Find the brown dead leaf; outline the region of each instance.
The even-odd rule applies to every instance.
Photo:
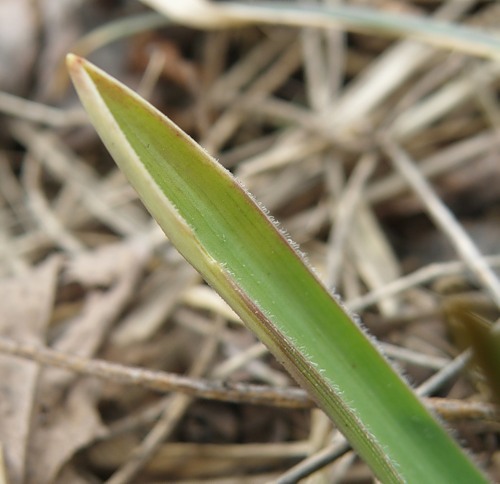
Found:
[[[87,380],[79,381],[73,373],[55,368],[45,368],[40,377],[37,396],[37,406],[34,418],[27,465],[28,473],[27,483],[40,484],[54,482],[58,475],[77,451],[101,434],[103,429],[97,409],[97,386]],[[122,243],[103,247],[92,252],[84,253],[69,262],[64,278],[65,282],[81,284],[87,292],[81,313],[65,324],[64,331],[52,346],[56,349],[69,354],[90,357],[95,354],[107,335],[111,325],[129,302],[137,283],[144,259],[144,253],[136,248],[133,244]]]
[[[100,383],[89,380],[82,380],[72,387],[64,400],[56,405],[49,408],[38,404],[37,418],[34,424],[36,430],[30,443],[27,465],[27,473],[26,484],[46,484],[54,482],[62,468],[78,450],[89,443],[104,432],[104,428],[101,422],[97,409],[97,399]]]
[[[66,324],[65,331],[58,340],[54,343],[53,348],[63,352],[84,357],[93,357],[108,333],[110,327],[129,302],[135,290],[138,277],[141,273],[144,254],[136,249],[132,244],[123,243],[114,245],[106,246],[95,251],[83,254],[70,263],[67,273],[69,281],[79,283],[90,288],[81,312]],[[51,368],[44,370],[41,381],[39,398],[47,405],[54,405],[64,390],[75,378],[74,374],[61,369]]]
[[[60,257],[53,257],[34,270],[20,277],[0,281],[0,291],[2,302],[0,309],[0,334],[16,341],[40,345],[44,342],[46,330],[53,307],[57,277],[61,263]],[[39,371],[38,364],[0,355],[0,439],[4,449],[6,465],[10,483],[15,484],[23,482],[27,449],[27,442],[31,432],[30,424]]]
[[[154,273],[155,283],[143,296],[137,307],[129,313],[120,326],[114,332],[112,336],[112,343],[117,346],[122,347],[148,339],[157,332],[172,310],[178,303],[180,295],[189,287],[200,278],[198,274],[188,263],[184,263],[174,268],[165,268]]]

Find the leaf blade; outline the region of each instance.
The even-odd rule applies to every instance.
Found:
[[[147,207],[182,254],[224,298],[335,422],[377,475],[386,482],[440,482],[452,472],[453,482],[481,482],[481,475],[372,344],[362,330],[312,273],[299,255],[256,203],[227,171],[200,149],[193,140],[142,99],[95,67],[72,55],[68,60],[69,69],[80,96],[98,131],[114,158],[141,196]],[[423,471],[419,462],[430,468]]]

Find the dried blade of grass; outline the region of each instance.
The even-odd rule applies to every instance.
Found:
[[[37,267],[17,277],[11,277],[0,280],[0,292],[2,300],[0,311],[0,338],[10,337],[32,346],[41,345],[45,339],[55,299],[58,276],[62,263],[61,256],[53,256]],[[30,456],[29,450],[33,428],[32,416],[37,403],[37,392],[40,381],[40,366],[28,361],[17,361],[4,353],[0,358],[0,376],[3,388],[0,404],[0,431],[9,473],[9,480],[15,483],[22,483],[27,471],[26,463]]]
[[[315,472],[330,464],[350,450],[349,443],[341,435],[340,438],[335,442],[327,446],[323,449],[297,464],[281,475],[273,484],[294,484],[305,478]]]
[[[313,136],[301,129],[289,129],[284,132],[276,143],[267,150],[254,156],[249,158],[239,165],[237,172],[237,176],[245,181],[249,177],[265,171],[267,171],[282,167],[293,162],[299,162],[306,158],[323,150],[329,144],[323,139]]]
[[[296,42],[291,42],[280,54],[276,60],[247,87],[244,92],[240,92],[226,108],[226,110],[218,117],[216,121],[202,140],[203,146],[211,153],[216,153],[227,141],[244,121],[246,117],[245,113],[240,107],[245,104],[251,104],[265,99],[266,95],[274,90],[282,84],[293,72],[299,68],[301,59],[299,49]]]
[[[275,387],[285,387],[290,385],[290,380],[288,376],[279,369],[273,369],[264,361],[256,359],[247,362],[245,370],[250,379],[259,381]],[[177,310],[173,316],[173,320],[176,324],[185,328],[200,336],[204,336],[210,333],[210,328],[207,324],[206,318],[186,309],[181,308]],[[228,354],[230,358],[234,355],[236,359],[238,355],[243,355],[246,351],[240,340],[232,331],[229,330],[224,332],[221,336],[223,347],[223,351]],[[235,322],[239,324],[243,324],[240,319],[234,320],[235,315],[234,313],[228,318],[225,310],[218,313],[226,319]],[[251,348],[248,349],[250,355],[252,352]],[[254,345],[256,350],[258,345]],[[215,312],[217,315],[217,308]]]
[[[359,123],[366,123],[371,113],[395,90],[434,55],[435,51],[427,46],[420,45],[410,41],[403,41],[379,56],[375,61],[350,83],[348,87],[322,115],[313,119],[305,113],[297,113],[295,122],[302,127],[288,129],[282,140],[276,143],[268,150],[248,160],[238,173],[239,176],[246,176],[261,170],[283,165],[320,151],[329,145],[328,139],[344,139],[348,142]],[[449,2],[439,9],[435,16],[452,19],[461,14],[472,2],[465,1],[459,3]],[[263,106],[256,104],[248,109],[269,109],[272,99]],[[311,136],[311,129],[316,130],[321,137]],[[323,133],[329,133],[324,140]],[[289,143],[291,139],[294,146]],[[359,149],[359,139],[357,143]]]
[[[405,111],[392,122],[392,127],[388,127],[393,137],[399,140],[403,140],[418,133],[435,122],[454,109],[474,96],[476,91],[485,89],[486,85],[495,82],[500,74],[500,65],[497,61],[493,63],[483,64],[472,69],[472,71],[464,73],[459,79],[448,83],[440,89],[430,95],[424,100]]]
[[[435,55],[435,50],[425,45],[421,45],[409,40],[403,40],[391,47],[379,56],[353,80],[329,108],[329,112],[325,120],[330,129],[334,128],[339,131],[349,132],[357,123],[362,122],[392,93],[399,87],[415,72]],[[465,11],[472,2],[466,1],[458,3],[454,1],[446,2],[436,13],[435,16],[452,20]]]
[[[78,283],[85,287],[95,281],[101,284],[99,288],[89,288],[84,301],[82,311],[75,316],[67,320],[64,331],[53,341],[53,347],[57,350],[86,357],[92,357],[102,345],[112,324],[130,301],[142,270],[146,254],[125,243],[102,247],[92,252],[85,252],[71,259],[66,268],[66,276],[69,281]],[[48,406],[56,406],[62,395],[69,391],[74,382],[75,374],[55,368],[48,368],[41,374],[39,397]]]
[[[303,390],[296,388],[280,388],[240,383],[220,382],[196,378],[189,378],[176,374],[113,363],[98,359],[90,359],[67,354],[44,347],[20,343],[0,336],[0,353],[34,361],[42,365],[51,366],[125,385],[137,385],[160,393],[179,392],[199,398],[216,400],[237,403],[243,403],[265,405],[288,408],[309,408],[315,405]]]
[[[405,151],[387,135],[381,138],[382,147],[389,156],[393,164],[417,195],[437,226],[451,242],[459,255],[488,292],[499,307],[500,305],[500,282],[474,243],[465,230],[438,196]]]
[[[88,124],[84,111],[79,109],[71,110],[63,110],[25,99],[6,92],[0,92],[0,112],[29,121],[38,123],[54,127],[64,127],[84,125]]]
[[[377,158],[372,154],[368,154],[359,161],[348,182],[342,195],[335,208],[334,224],[332,226],[329,236],[326,273],[327,277],[326,282],[328,287],[335,287],[340,273],[342,259],[344,255],[344,246],[348,239],[350,230],[358,203],[361,198],[362,191],[364,187],[376,166]]]
[[[381,345],[387,355],[395,360],[413,364],[414,365],[424,368],[439,370],[445,367],[449,363],[449,359],[439,357],[420,353],[401,346],[393,345],[389,343],[381,343]]]
[[[208,311],[217,313],[226,319],[233,322],[241,323],[241,320],[220,296],[211,288],[205,285],[198,285],[189,289],[182,295],[181,302],[194,308],[200,308]]]
[[[422,396],[427,396],[433,394],[451,379],[455,377],[467,364],[470,360],[471,356],[471,351],[465,351],[456,357],[446,366],[440,370],[427,380],[421,384],[419,386],[416,391]]]
[[[390,283],[385,286],[370,292],[364,295],[348,301],[347,306],[354,311],[360,311],[368,307],[387,296],[397,294],[419,285],[424,284],[443,276],[459,274],[464,273],[467,269],[468,265],[462,261],[452,261],[454,262],[434,263],[417,270],[398,279]],[[484,257],[488,265],[492,267],[500,267],[500,256]]]
[[[79,38],[78,41],[71,46],[71,50],[78,53],[83,56],[87,56],[98,49],[109,44],[128,37],[144,32],[149,32],[167,25],[171,22],[164,16],[155,12],[144,13],[108,22],[103,25],[98,27]],[[68,81],[68,77],[63,60],[61,61],[54,74],[52,84],[50,88],[51,93],[63,92],[67,87]],[[85,121],[80,112],[74,112],[74,121],[73,116],[69,119],[76,124],[81,124]],[[60,126],[68,126],[64,122]],[[54,120],[59,119],[55,116]]]
[[[214,379],[225,379],[239,369],[247,365],[249,362],[262,356],[268,354],[268,349],[260,342],[251,346],[245,350],[239,352],[227,358],[221,363],[214,367],[209,376]]]
[[[0,153],[0,259],[0,275],[19,275],[28,273],[31,269],[28,264],[20,255],[17,249],[17,243],[15,234],[19,231],[16,225],[24,225],[24,221],[26,217],[23,207],[24,194],[18,180],[14,175],[10,160],[4,153]]]
[[[234,101],[238,94],[264,70],[269,68],[274,60],[293,40],[295,36],[287,32],[280,32],[279,35],[274,35],[270,38],[266,37],[258,43],[243,57],[238,60],[217,78],[207,94],[208,99],[217,106],[223,106]]]
[[[184,394],[174,394],[169,399],[158,421],[148,433],[140,445],[134,449],[130,456],[126,459],[125,464],[116,471],[106,482],[108,484],[127,484],[133,480],[166,440],[184,415],[195,398]],[[207,367],[215,356],[219,340],[220,334],[225,325],[225,319],[217,317],[214,322],[211,334],[206,338],[199,354],[192,364],[188,374],[189,378],[196,378],[200,377],[207,372]]]
[[[23,173],[22,177],[27,196],[27,205],[31,212],[36,224],[51,238],[54,244],[70,254],[76,254],[83,251],[85,247],[79,239],[70,233],[53,211],[46,198],[40,185],[41,166],[28,155],[25,159],[23,165]]]
[[[113,332],[110,338],[111,344],[121,347],[146,341],[155,335],[164,323],[175,306],[179,301],[183,292],[195,282],[199,280],[199,275],[187,264],[180,264],[163,276],[161,286],[157,285],[151,289],[123,319],[120,324]],[[170,288],[165,295],[165,287]]]
[[[80,38],[77,43],[72,46],[72,51],[82,56],[87,56],[96,50],[104,46],[123,38],[135,35],[142,32],[149,32],[154,29],[160,28],[167,25],[171,22],[163,16],[157,13],[149,12],[125,18],[121,18],[107,23],[91,31]]]
[[[358,209],[354,217],[349,248],[356,268],[365,284],[373,291],[399,278],[401,271],[398,259],[372,208],[362,199],[358,204]],[[389,297],[379,301],[379,309],[387,316],[396,314],[399,304],[396,298]]]
[[[89,359],[68,354],[38,345],[21,343],[0,336],[0,353],[6,355],[33,361],[44,366],[52,366],[80,374],[123,385],[139,386],[161,393],[177,392],[203,399],[287,408],[313,408],[315,404],[304,390],[294,387],[283,388],[232,382],[221,382],[198,378],[189,378],[176,374],[113,363],[99,359]],[[440,398],[434,406],[434,398],[424,400],[428,407],[438,409],[446,407],[442,414],[448,419],[453,420],[464,418],[489,420],[498,412],[499,407],[485,402],[447,400],[448,406]],[[458,358],[442,369],[445,377],[449,378],[455,374],[457,366],[463,367],[465,356]],[[433,391],[423,388],[419,391],[424,395]],[[155,415],[162,410],[157,409]]]
[[[187,443],[163,443],[145,469],[145,480],[150,483],[158,474],[165,475],[173,475],[177,477],[173,482],[232,484],[241,482],[241,477],[217,478],[206,478],[206,474],[213,474],[213,469],[223,467],[229,475],[236,476],[247,473],[252,475],[243,477],[245,484],[254,482],[259,484],[272,482],[276,474],[262,478],[260,473],[263,467],[275,467],[283,463],[284,459],[298,459],[304,457],[307,453],[309,445],[307,441],[279,443],[211,444]],[[87,453],[93,468],[97,468],[106,473],[123,463],[124,457],[136,442],[130,438],[121,440],[122,444],[118,450],[113,442],[102,442],[92,447]]]
[[[306,94],[308,99],[308,103],[314,111],[321,112],[337,98],[340,91],[345,67],[345,56],[344,33],[340,31],[322,31],[310,28],[303,28],[301,38],[302,44]]]
[[[132,235],[140,232],[141,221],[134,217],[130,217],[130,213],[125,214],[110,205],[101,190],[97,191],[94,187],[99,186],[98,178],[91,170],[88,164],[70,152],[68,148],[58,139],[56,135],[48,131],[35,128],[26,123],[18,122],[11,122],[9,126],[12,136],[26,147],[35,159],[39,160],[47,167],[48,171],[63,183],[71,185],[74,190],[82,196],[82,202],[88,210],[95,218],[119,233],[126,236]]]
[[[426,178],[436,177],[475,159],[488,153],[493,152],[500,146],[500,136],[496,130],[489,130],[458,141],[444,148],[421,160],[419,164],[419,169]],[[374,204],[380,202],[393,198],[407,190],[408,186],[406,179],[397,171],[392,171],[385,177],[373,182],[367,189],[366,197],[369,202]]]
[[[198,28],[231,28],[255,24],[266,24],[323,28],[343,28],[356,32],[405,37],[441,48],[450,48],[481,56],[497,58],[500,47],[500,39],[476,29],[411,15],[403,15],[344,4],[292,4],[285,2],[256,2],[251,4],[235,2],[216,3],[205,0],[192,0],[181,2],[167,2],[160,0],[143,0],[141,1],[179,23]]]

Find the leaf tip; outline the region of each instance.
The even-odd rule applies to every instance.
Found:
[[[76,55],[72,53],[68,53],[66,56],[66,65],[69,71],[71,72],[75,70],[76,69],[81,67],[83,63],[83,59],[79,56]]]
[[[96,70],[92,64],[91,64],[84,58],[72,53],[68,53],[66,56],[66,66],[71,79],[80,97],[84,93],[88,93],[91,89],[91,85],[93,82],[90,78],[92,73]]]
[[[66,65],[69,73],[74,83],[79,84],[82,80],[82,76],[84,72],[88,74],[96,70],[94,66],[85,59],[84,58],[72,53],[68,53],[66,56]]]

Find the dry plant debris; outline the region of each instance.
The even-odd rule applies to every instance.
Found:
[[[206,33],[153,20],[136,2],[97,1],[88,3],[15,0],[0,4],[0,337],[0,477],[11,483],[242,482],[296,482],[312,472],[326,482],[357,482],[370,480],[369,470],[352,453],[339,434],[217,296],[169,245],[98,142],[60,68],[64,54],[75,46],[88,50],[92,60],[144,94],[232,170],[297,240],[323,278],[343,296],[419,390],[495,480],[500,480],[500,428],[498,408],[491,400],[477,367],[470,366],[450,335],[442,309],[450,279],[461,284],[462,300],[483,298],[479,311],[493,321],[498,318],[500,253],[499,64],[410,42],[344,32],[259,27]],[[487,29],[497,17],[497,5],[479,1],[447,2],[373,2],[380,9],[402,8],[415,15],[435,15]],[[109,28],[120,17],[142,20],[123,24],[118,36]],[[100,36],[78,45],[79,38],[100,27]],[[151,29],[135,33],[150,22]]]

